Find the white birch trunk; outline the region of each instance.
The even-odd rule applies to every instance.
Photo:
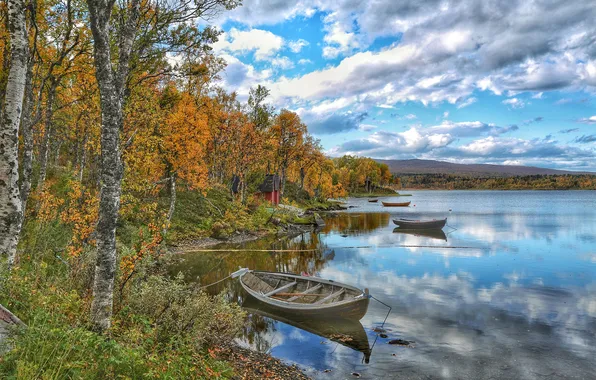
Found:
[[[94,42],[94,60],[96,71],[96,77],[100,91],[101,121],[101,158],[99,218],[97,228],[97,256],[93,289],[93,299],[91,307],[91,318],[94,330],[102,332],[110,328],[113,309],[113,290],[117,256],[116,251],[116,229],[120,204],[121,184],[123,170],[120,152],[120,130],[123,124],[122,103],[125,79],[128,74],[130,52],[134,38],[139,11],[139,0],[132,0],[127,12],[128,20],[120,31],[119,62],[117,73],[112,67],[110,48],[110,21],[114,0],[87,0]]]
[[[23,103],[27,71],[28,51],[28,42],[26,24],[26,8],[24,0],[8,0],[7,4],[9,24],[9,31],[11,39],[11,62],[4,100],[4,109],[0,123],[0,253],[7,255],[9,267],[16,261],[16,250],[22,222],[22,208],[18,180],[18,133]]]
[[[28,65],[23,108],[23,112],[21,118],[21,135],[23,140],[22,163],[22,167],[20,191],[22,204],[22,211],[25,215],[28,200],[31,188],[31,180],[33,157],[33,149],[34,145],[33,132],[32,117],[34,96],[33,91],[33,57],[30,57]]]

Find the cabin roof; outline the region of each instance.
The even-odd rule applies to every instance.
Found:
[[[259,187],[259,191],[265,193],[276,191],[280,191],[280,179],[278,175],[276,174],[267,174],[263,182]]]

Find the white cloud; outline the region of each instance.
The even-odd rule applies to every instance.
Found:
[[[364,155],[374,157],[385,157],[397,154],[405,154],[420,153],[429,150],[444,147],[451,143],[454,139],[448,134],[426,133],[414,127],[406,131],[402,132],[379,131],[373,133],[366,138],[347,142],[330,150],[330,154],[335,155],[351,154],[358,155]]]
[[[449,117],[449,111],[445,111],[443,114],[443,118],[445,119]]]
[[[226,69],[222,75],[222,81],[221,85],[229,91],[235,91],[241,98],[248,97],[249,89],[259,84],[268,83],[272,74],[271,70],[256,70],[251,64],[245,64],[235,57],[228,54],[223,54],[219,56],[224,59],[227,65]]]
[[[426,130],[432,133],[441,134],[448,134],[454,137],[470,137],[486,135],[492,135],[496,136],[507,132],[514,131],[518,129],[516,126],[502,127],[477,121],[467,122],[455,122],[444,120],[440,125],[429,127]]]
[[[278,67],[282,69],[289,69],[294,67],[294,64],[288,57],[284,56],[280,56],[282,57],[277,57],[270,59],[270,62],[272,66]]]
[[[233,28],[228,32],[223,34],[213,46],[215,52],[228,52],[233,53],[246,54],[250,52],[254,52],[255,60],[259,61],[264,60],[276,54],[283,46],[284,42],[283,38],[265,30],[257,29],[251,29],[247,31],[243,31]]]
[[[573,100],[569,98],[562,98],[555,102],[556,105],[562,105],[567,104],[572,102]]]
[[[294,53],[299,53],[302,49],[304,47],[309,45],[309,42],[303,39],[298,39],[300,40],[293,41],[289,41],[288,44],[288,48]]]
[[[325,25],[324,29],[326,33],[323,39],[326,45],[323,48],[323,57],[328,59],[335,58],[340,55],[344,55],[350,53],[361,46],[360,45],[356,33],[349,31],[351,29],[351,25],[343,20],[338,20],[339,16],[337,11],[326,16],[323,21]]]
[[[471,105],[476,102],[477,102],[477,98],[473,97],[471,97],[465,100],[461,103],[457,105],[457,108],[460,109],[464,108]]]
[[[542,99],[543,97],[544,92],[543,94],[543,92],[539,92],[535,94],[531,97],[534,99]]]
[[[310,64],[314,63],[309,59],[300,59],[298,62],[298,64],[303,65]]]
[[[413,114],[408,114],[403,117],[408,120],[413,120],[417,118],[417,116]]]
[[[591,117],[583,118],[579,119],[578,122],[586,124],[596,124],[596,115]]]
[[[359,131],[371,131],[378,128],[377,127],[377,126],[369,124],[360,124],[358,128]]]
[[[517,109],[525,107],[526,103],[522,100],[518,98],[512,98],[502,101],[502,103],[509,106],[514,109]]]

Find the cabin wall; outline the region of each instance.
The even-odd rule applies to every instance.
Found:
[[[278,205],[280,201],[280,195],[278,190],[277,190],[270,192],[262,193],[263,198],[268,201],[273,205]]]

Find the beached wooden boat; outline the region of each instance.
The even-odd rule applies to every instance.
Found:
[[[369,199],[368,202],[373,203],[379,202],[378,201],[378,199]]]
[[[395,233],[405,234],[410,235],[429,238],[434,239],[440,240],[447,241],[447,237],[445,233],[444,233],[442,229],[410,229],[396,228],[392,231]]]
[[[388,207],[406,207],[410,205],[411,201],[407,202],[386,202],[382,201],[383,206]]]
[[[247,293],[256,299],[267,304],[275,310],[290,312],[297,317],[320,318],[361,319],[366,313],[369,303],[368,288],[363,291],[353,286],[316,277],[295,275],[297,274],[255,271],[244,268],[232,274],[232,277],[239,277],[240,283]]]
[[[242,304],[243,309],[252,314],[256,314],[279,321],[325,338],[344,346],[363,353],[365,363],[369,363],[371,352],[367,334],[362,325],[358,320],[350,319],[339,319],[301,318],[290,312],[285,312],[273,309],[267,304],[256,300],[252,297],[247,297]]]
[[[401,229],[416,229],[418,230],[423,229],[442,229],[446,224],[448,218],[442,219],[422,220],[418,220],[399,218],[392,221]]]

